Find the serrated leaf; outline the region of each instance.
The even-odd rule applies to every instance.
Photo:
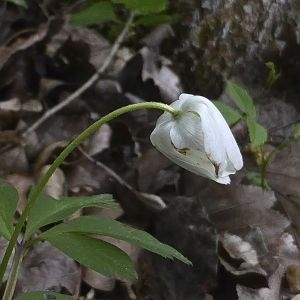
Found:
[[[100,1],[102,2],[97,2],[80,11],[79,12],[72,15],[71,19],[71,23],[78,26],[85,26],[96,25],[100,24],[104,22],[112,21],[116,21],[117,19],[113,8],[110,2],[106,1]]]
[[[0,180],[0,235],[1,235],[8,240],[9,240],[13,231],[13,220],[15,212],[17,207],[18,201],[18,193],[16,189],[12,186]]]
[[[246,90],[240,86],[229,80],[226,83],[226,89],[228,94],[238,107],[243,112],[248,116],[253,117],[256,115],[256,109],[253,100]]]
[[[132,263],[128,255],[117,247],[107,242],[78,233],[70,232],[60,232],[60,233],[44,235],[42,236],[55,247],[81,264],[98,272],[106,276],[112,276],[116,275],[124,279],[132,279],[137,277],[137,276]]]
[[[300,139],[300,123],[299,123],[297,124],[296,124],[294,128],[293,137],[296,139]]]
[[[85,234],[95,234],[112,237],[118,239],[123,240],[167,258],[171,259],[175,258],[187,264],[191,264],[191,262],[176,250],[169,246],[162,243],[148,233],[131,227],[114,220],[107,218],[96,216],[82,216],[66,223],[60,224],[45,232],[39,237],[43,239],[48,239],[49,236],[54,236],[66,232],[75,232]]]
[[[168,0],[142,0],[144,1],[138,0],[112,0],[113,3],[118,3],[123,4],[128,8],[133,10],[137,10],[139,12],[144,14],[153,13],[157,13],[162,11],[166,9],[167,1]]]
[[[68,216],[72,214],[78,210],[85,207],[97,207],[107,209],[118,209],[119,205],[113,200],[112,196],[107,194],[91,196],[81,197],[62,197],[59,201],[46,194],[42,194],[36,202],[29,215],[25,237],[26,240],[38,229],[43,226],[62,220]]]
[[[220,101],[213,101],[214,104],[219,110],[225,119],[229,126],[236,124],[238,121],[242,119],[242,115],[240,114],[229,106],[224,103]]]
[[[31,292],[23,294],[22,294],[15,299],[16,300],[72,300],[74,299],[70,296],[65,295],[53,292],[43,291],[38,291],[34,292]]]
[[[28,6],[25,0],[8,0],[8,1],[18,5],[21,6],[25,7],[26,9]]]
[[[251,118],[247,118],[247,123],[250,139],[251,144],[255,145],[253,146],[258,146],[262,145],[267,141],[268,135],[266,128],[265,128],[261,125]]]

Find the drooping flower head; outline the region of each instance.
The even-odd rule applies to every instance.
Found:
[[[175,163],[184,168],[194,173],[211,179],[219,183],[226,184],[230,183],[229,175],[234,173],[243,167],[243,160],[238,146],[233,136],[231,131],[222,115],[212,102],[204,97],[187,94],[181,94],[178,100],[169,105],[179,112],[175,117],[166,111],[157,121],[156,126],[150,137],[151,142],[158,150]]]

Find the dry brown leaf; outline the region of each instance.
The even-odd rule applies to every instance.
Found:
[[[148,79],[152,79],[157,87],[159,88],[160,94],[162,99],[168,103],[172,102],[178,98],[182,91],[182,89],[179,77],[167,66],[171,62],[165,60],[151,49],[147,47],[143,47],[139,52],[143,59],[143,64],[142,71],[141,75],[142,81],[146,82]],[[157,66],[161,64],[160,68]]]
[[[253,289],[243,286],[239,285],[238,284],[236,288],[239,300],[264,300],[279,299],[281,286],[282,277],[283,277],[285,268],[282,266],[280,264],[273,274],[269,277],[269,281],[268,282],[269,288]]]
[[[206,209],[211,221],[212,221],[220,232],[224,231],[228,231],[233,233],[238,232],[249,231],[251,227],[260,229],[264,240],[268,247],[274,244],[285,230],[290,224],[290,221],[281,213],[273,208],[277,200],[273,191],[265,191],[260,188],[255,186],[237,185],[223,186],[212,183],[208,188],[199,193],[199,197],[201,201]]]
[[[70,295],[75,295],[79,286],[81,276],[79,268],[73,260],[56,249],[47,242],[39,243],[25,257],[21,268],[20,275],[17,285],[16,294],[19,294],[23,292],[37,291],[42,290],[49,290],[59,292],[63,289],[69,292]]]
[[[102,125],[98,131],[90,138],[85,142],[85,152],[92,156],[100,153],[104,150],[108,148],[109,148],[111,139],[112,133],[111,127],[107,124]]]
[[[4,176],[10,173],[21,173],[19,174],[25,173],[25,174],[29,172],[29,164],[27,156],[24,147],[18,146],[1,154],[0,169],[0,176]]]
[[[0,104],[0,110],[3,111],[20,111],[21,107],[21,103],[19,98],[13,98],[5,101],[1,101]]]
[[[6,180],[10,183],[17,189],[19,196],[18,208],[18,212],[21,213],[24,209],[26,205],[27,201],[27,196],[30,190],[30,189],[34,184],[34,178],[31,176],[27,176],[19,174],[11,174],[6,177]]]
[[[0,68],[6,63],[8,59],[12,57],[16,52],[26,49],[32,46],[46,37],[48,31],[49,25],[49,23],[44,23],[46,24],[42,24],[36,29],[32,29],[29,36],[22,37],[20,36],[8,45],[0,47]]]
[[[102,65],[110,51],[110,44],[107,40],[94,30],[92,29],[81,27],[72,26],[68,24],[65,24],[61,31],[52,38],[51,42],[47,44],[47,52],[51,58],[52,57],[57,54],[61,47],[67,44],[69,41],[86,45],[89,52],[89,63],[94,66],[96,71]]]
[[[111,291],[114,289],[115,283],[115,279],[111,277],[106,277],[90,269],[83,267],[82,274],[82,279],[90,286],[95,289],[103,291]]]
[[[300,265],[299,264],[295,265],[289,265],[286,271],[286,277],[290,291],[292,292],[290,293],[299,293],[300,291]]]
[[[61,152],[67,145],[69,143],[66,141],[58,141],[53,143],[52,143],[45,147],[41,152],[37,158],[35,164],[35,171],[40,171],[40,170],[45,164],[52,163],[53,158],[52,156],[55,151]]]
[[[141,155],[138,161],[137,167],[138,175],[138,182],[139,190],[144,191],[142,192],[147,192],[151,190],[152,193],[158,191],[152,187],[156,184],[158,174],[164,169],[173,164],[157,151],[153,148],[149,148],[148,150]]]
[[[65,189],[65,185],[66,181],[64,173],[60,168],[57,168],[46,184],[44,190],[45,193],[58,200],[63,196]],[[49,169],[51,165],[45,165],[45,166],[41,168],[40,175],[40,177],[44,176]]]

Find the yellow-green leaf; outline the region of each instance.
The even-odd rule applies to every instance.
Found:
[[[267,141],[268,135],[266,128],[265,128],[261,125],[251,118],[247,118],[247,123],[250,139],[251,144],[255,145],[253,146],[258,146],[262,145]]]
[[[102,2],[97,2],[76,13],[72,15],[71,19],[71,23],[78,26],[86,26],[95,25],[110,21],[115,21],[117,20],[113,7],[110,2],[106,1],[100,1]]]

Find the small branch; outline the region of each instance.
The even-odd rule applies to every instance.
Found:
[[[82,147],[78,147],[78,148],[81,152],[88,160],[104,170],[109,175],[113,178],[120,184],[126,188],[130,191],[141,201],[149,207],[150,207],[158,211],[160,211],[165,208],[166,208],[166,205],[162,198],[157,195],[141,192],[132,187],[131,185],[119,176],[119,175],[106,165],[101,162],[96,160],[83,150]]]
[[[129,190],[134,193],[138,193],[138,191],[133,188],[130,184],[125,181],[115,172],[110,168],[101,162],[96,160],[82,149],[82,147],[79,147],[80,152],[84,155],[86,159],[95,164],[99,167],[105,170],[105,172],[106,172],[120,184],[125,187]]]
[[[22,136],[25,137],[29,134],[35,130],[44,122],[50,117],[78,98],[78,97],[88,89],[99,79],[100,75],[106,71],[108,67],[111,63],[119,48],[121,44],[128,32],[135,16],[134,12],[131,12],[125,26],[120,34],[114,43],[109,54],[102,65],[95,74],[90,77],[83,85],[76,90],[64,100],[57,105],[52,108],[44,113],[41,117],[23,132]]]

